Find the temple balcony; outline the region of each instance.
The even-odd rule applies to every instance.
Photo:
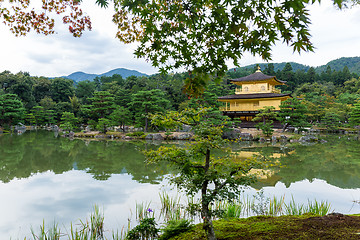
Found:
[[[248,91],[250,90],[247,91],[241,88],[236,88],[235,90],[235,94],[245,94],[262,93],[281,93],[281,89],[271,88],[267,90],[260,90],[262,89],[257,90],[253,91],[255,90]]]

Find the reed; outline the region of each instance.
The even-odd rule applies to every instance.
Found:
[[[165,192],[159,193],[159,197],[161,202],[161,211],[160,216],[164,218],[165,221],[175,220],[179,220],[185,218],[189,215],[184,208],[180,203],[181,199],[178,195],[171,197]]]
[[[90,233],[90,239],[104,239],[104,217],[103,213],[101,213],[97,205],[94,206],[94,211],[90,216],[90,223],[88,229]]]
[[[33,228],[31,228],[31,233],[34,240],[59,240],[62,235],[60,232],[60,230],[55,222],[53,224],[48,231],[47,229],[46,231],[45,222],[44,220],[41,226],[40,224],[40,231],[37,235],[35,232]]]
[[[148,202],[143,203],[136,203],[136,206],[135,211],[136,215],[135,216],[137,221],[143,220],[143,219],[147,218],[154,217],[154,210],[150,208],[150,202]]]
[[[268,215],[273,216],[277,216],[282,214],[283,210],[284,203],[285,197],[285,195],[278,199],[274,196],[269,200],[269,204],[267,212]]]
[[[247,217],[261,214],[262,215],[278,216],[283,215],[301,215],[306,213],[310,213],[321,216],[327,215],[331,211],[331,205],[326,201],[308,200],[307,204],[297,204],[293,196],[287,204],[285,201],[285,195],[279,198],[275,197],[269,198],[265,198],[263,194],[251,196],[245,196],[234,201],[217,201],[211,207],[217,218],[236,218]],[[131,229],[129,220],[127,228],[123,227],[120,231],[112,231],[112,234],[105,237],[104,222],[104,216],[99,207],[95,205],[92,213],[89,218],[84,221],[79,220],[79,228],[76,228],[71,222],[70,229],[66,234],[62,234],[56,222],[47,230],[45,226],[45,220],[40,226],[40,230],[37,234],[31,227],[32,240],[61,240],[65,239],[72,240],[124,240]],[[186,210],[180,203],[182,199],[178,196],[171,197],[164,192],[160,194],[161,206],[161,211],[158,219],[162,218],[167,225],[166,227],[168,232],[179,231],[183,228],[188,228],[190,224],[189,218],[197,216],[201,220],[199,216],[193,213],[198,211],[196,207],[200,204],[193,198],[188,198],[187,205],[189,206]],[[136,203],[136,219],[141,223],[149,219],[153,219],[155,224],[154,215],[154,210],[150,209],[150,203]],[[194,207],[193,212],[189,210],[190,205]]]
[[[311,213],[318,215],[323,216],[327,214],[331,211],[331,204],[326,201],[323,201],[319,202],[316,200],[315,200],[312,202],[308,201],[308,204],[306,208],[306,212]]]

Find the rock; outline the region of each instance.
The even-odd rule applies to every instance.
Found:
[[[133,138],[129,136],[123,136],[122,139],[125,140],[132,140]]]
[[[261,142],[265,142],[267,140],[263,137],[260,137],[259,141]]]
[[[95,135],[95,138],[99,139],[103,139],[107,136],[103,135]]]
[[[241,132],[239,129],[230,129],[229,131],[223,132],[222,138],[232,140],[239,139]]]
[[[290,143],[295,143],[300,141],[296,139],[290,139]]]
[[[281,135],[280,138],[282,142],[286,142],[288,140],[287,136],[283,135]]]
[[[70,131],[68,135],[70,138],[73,138],[75,134],[74,132]]]
[[[276,136],[272,136],[271,140],[273,141],[271,142],[277,142],[277,137]]]
[[[326,143],[329,142],[323,139],[321,139],[320,142],[322,143]]]
[[[253,140],[253,138],[252,134],[248,133],[240,133],[239,138],[244,141],[249,141]]]
[[[299,140],[299,142],[315,142],[319,140],[318,137],[317,137],[313,135],[305,135],[307,136],[302,136]]]
[[[181,128],[178,130],[181,132],[190,132],[192,129],[193,128],[189,125],[183,124]]]
[[[85,127],[85,132],[90,132],[91,131],[91,127],[89,125]]]
[[[157,134],[149,134],[144,138],[147,140],[164,140],[164,139],[160,133],[155,133]]]
[[[192,138],[194,136],[190,133],[183,133],[178,135],[174,138],[177,140],[188,140]]]

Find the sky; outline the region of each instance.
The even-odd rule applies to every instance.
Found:
[[[58,21],[56,27],[56,34],[47,36],[30,32],[26,37],[15,37],[4,24],[0,24],[0,72],[7,70],[16,73],[20,71],[28,72],[33,76],[40,76],[53,77],[66,76],[74,72],[80,71],[88,73],[101,74],[116,68],[126,68],[148,74],[153,74],[159,72],[143,59],[136,58],[133,54],[136,45],[123,44],[115,38],[116,28],[111,19],[113,11],[111,7],[107,9],[101,9],[94,4],[95,0],[83,1],[82,8],[91,18],[93,29],[84,33],[81,38],[74,38],[68,31],[67,27]],[[315,52],[311,53],[303,52],[301,54],[293,53],[292,48],[278,42],[272,49],[272,63],[289,62],[295,62],[311,66],[319,66],[341,57],[351,57],[360,56],[360,6],[344,10],[337,10],[329,0],[323,0],[320,5],[317,3],[309,7],[311,20],[310,31],[312,36],[311,40],[315,47]],[[251,64],[263,62],[260,57],[246,53],[239,62],[241,66],[246,66]],[[234,67],[230,62],[229,68]]]

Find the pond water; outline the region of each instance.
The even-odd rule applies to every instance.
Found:
[[[164,177],[169,171],[166,166],[146,166],[141,150],[159,147],[159,143],[142,142],[71,140],[55,136],[52,132],[27,132],[20,136],[14,135],[0,135],[0,194],[1,198],[0,239],[22,239],[26,236],[30,236],[30,229],[33,228],[37,231],[42,222],[49,223],[56,221],[60,227],[86,219],[96,203],[105,215],[105,229],[120,229],[128,224],[128,219],[133,219],[134,211],[136,203],[146,202],[156,209],[160,203],[158,194],[163,190],[175,195],[177,190],[171,188]],[[285,200],[293,198],[300,203],[315,199],[330,201],[333,211],[345,213],[360,213],[360,205],[353,202],[360,200],[360,141],[333,136],[327,138],[327,143],[320,143],[308,146],[300,145],[279,145],[248,143],[240,143],[233,146],[233,151],[238,158],[245,158],[257,154],[263,157],[272,157],[278,159],[282,166],[244,192],[251,196],[261,189],[266,196],[285,196]]]

